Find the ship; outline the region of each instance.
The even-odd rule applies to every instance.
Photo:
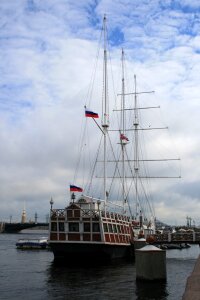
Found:
[[[69,201],[66,207],[61,209],[53,208],[53,199],[51,202],[49,232],[49,245],[53,252],[55,260],[76,262],[109,260],[121,258],[127,258],[133,255],[134,244],[137,239],[141,238],[145,238],[155,233],[155,213],[150,201],[147,198],[147,193],[141,183],[143,177],[146,181],[149,176],[140,174],[145,170],[141,165],[147,160],[141,158],[139,149],[140,145],[139,135],[141,131],[140,117],[139,110],[145,108],[138,105],[138,98],[142,93],[137,90],[137,85],[136,76],[134,76],[134,92],[127,92],[125,84],[125,65],[124,50],[121,51],[121,85],[118,103],[113,111],[117,115],[118,122],[113,124],[118,128],[112,128],[110,118],[108,98],[108,50],[106,16],[104,16],[101,36],[103,36],[103,89],[101,122],[97,122],[100,119],[99,114],[85,106],[85,119],[93,121],[98,133],[101,137],[100,142],[102,146],[102,157],[100,154],[100,146],[98,147],[88,182],[87,191],[79,184],[80,180],[70,185],[70,194]],[[102,173],[99,177],[94,175],[98,164],[102,165],[100,169]],[[130,96],[134,99],[127,108],[126,98]],[[94,178],[98,180],[98,178],[100,183],[94,184]],[[115,136],[112,141],[111,134]],[[152,91],[143,93],[152,93]],[[142,191],[143,195],[139,195]]]
[[[46,237],[42,237],[44,238],[32,239],[19,239],[16,244],[17,249],[28,250],[34,250],[34,249],[38,250],[43,249],[47,249],[48,247],[48,242]]]

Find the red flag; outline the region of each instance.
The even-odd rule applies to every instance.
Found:
[[[124,140],[129,141],[129,140],[124,134],[120,134],[120,140]]]

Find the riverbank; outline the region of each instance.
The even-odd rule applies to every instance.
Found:
[[[200,256],[199,256],[195,264],[194,269],[190,276],[188,277],[186,286],[184,294],[182,300],[199,300],[200,298]]]

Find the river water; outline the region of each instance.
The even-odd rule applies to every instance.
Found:
[[[82,267],[78,266],[72,267],[57,265],[53,262],[53,254],[47,250],[20,250],[16,249],[15,244],[19,238],[31,238],[47,236],[47,234],[39,234],[32,231],[32,233],[10,234],[0,234],[0,300],[24,299],[28,300],[63,299],[75,300],[81,299],[104,300],[111,299],[115,300],[119,299],[136,300],[177,300],[182,299],[187,278],[193,270],[195,262],[200,253],[200,246],[194,245],[187,249],[167,251],[167,279],[166,283],[148,283],[136,282],[136,272],[134,262],[126,262],[114,263],[102,266],[95,266]]]

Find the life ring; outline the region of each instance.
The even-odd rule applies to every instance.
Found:
[[[148,237],[147,235],[146,241],[147,243],[151,244],[155,242],[155,237],[151,235],[149,235]]]

